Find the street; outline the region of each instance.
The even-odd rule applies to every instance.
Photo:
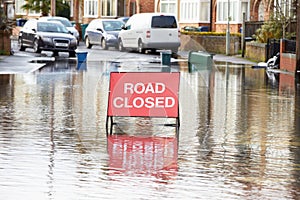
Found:
[[[12,47],[13,55],[9,57],[2,62],[0,62],[0,73],[4,74],[7,73],[26,73],[33,72],[39,69],[47,64],[52,63],[65,61],[67,63],[75,63],[77,58],[69,58],[68,53],[60,52],[59,56],[53,57],[52,52],[48,51],[43,51],[39,54],[40,53],[34,53],[32,49],[28,48],[24,51],[19,51],[18,48],[17,40],[12,40]],[[80,42],[80,44],[78,47],[77,52],[87,52],[87,61],[90,64],[95,64],[95,62],[109,62],[119,66],[128,67],[138,67],[150,65],[152,64],[157,66],[161,62],[160,53],[151,53],[141,54],[133,51],[123,52],[119,52],[116,48],[111,48],[107,50],[103,50],[100,46],[95,45],[90,49],[86,48],[83,42]],[[186,57],[184,58],[177,58],[179,59],[172,58],[170,62],[187,62]]]
[[[14,55],[8,56],[2,56],[0,64],[0,74],[10,74],[31,73],[39,69],[47,63],[61,62],[64,61],[68,63],[72,63],[76,62],[76,58],[69,58],[68,53],[59,53],[59,57],[52,57],[52,52],[44,51],[40,54],[38,53],[34,53],[32,49],[28,48],[24,51],[19,51],[18,48],[17,40],[13,39],[11,42],[11,47]],[[133,51],[125,52],[120,52],[113,48],[107,50],[103,50],[100,46],[94,46],[90,49],[86,48],[84,43],[81,41],[78,47],[77,51],[81,51],[88,52],[87,59],[88,62],[87,65],[91,65],[100,62],[109,62],[117,66],[123,66],[125,70],[140,68],[141,66],[146,67],[161,67],[161,60],[159,52],[155,53],[151,53],[141,54]],[[218,54],[213,57],[215,62],[229,62],[235,64],[240,64],[255,65],[256,63],[250,61],[236,56],[227,56]],[[179,64],[187,67],[188,52],[186,51],[178,51],[178,58],[171,58],[171,65],[174,69],[174,67]]]
[[[185,57],[173,59],[170,67],[162,65],[160,61],[160,54],[140,54],[133,52],[120,52],[114,49],[102,50],[99,46],[87,50],[82,43],[77,51],[87,51],[87,62],[78,63],[77,58],[70,58],[65,53],[53,58],[50,52],[34,53],[29,49],[24,52],[15,51],[14,56],[2,57],[0,64],[0,142],[1,147],[0,160],[0,199],[86,199],[90,200],[107,199],[216,199],[224,200],[241,199],[297,199],[300,195],[299,173],[300,153],[300,98],[299,85],[287,74],[267,74],[265,69],[252,68],[250,62],[236,57],[214,56],[215,66],[189,69]],[[158,108],[162,106],[167,110],[169,106],[176,105],[179,116],[180,127],[173,127],[175,118],[147,117],[139,117],[140,112],[136,112],[134,116],[114,116],[112,135],[107,134],[106,124],[108,116],[116,111],[109,108],[109,94],[115,94],[112,100],[114,107],[130,107],[139,108],[144,100],[145,106]],[[161,97],[173,83],[168,86],[167,81],[179,80],[179,92],[169,92],[168,101]],[[132,76],[123,77],[124,72],[155,72],[155,73],[127,73],[138,78],[143,74],[142,81],[133,84]],[[152,84],[149,80],[162,74],[159,84]],[[178,73],[178,79],[166,78]],[[109,82],[113,79],[117,81],[112,88]],[[134,104],[127,104],[130,99],[134,99]],[[147,86],[141,84],[148,78]],[[156,73],[157,72],[176,72],[174,73]],[[174,98],[178,95],[177,105]]]

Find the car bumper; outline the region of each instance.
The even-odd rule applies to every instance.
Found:
[[[114,47],[118,46],[118,40],[116,39],[112,40],[106,40],[106,42],[107,46]]]
[[[78,47],[67,48],[55,47],[45,46],[41,46],[40,49],[46,51],[52,51],[67,52],[71,52],[76,50],[77,48]]]
[[[41,50],[50,51],[55,51],[66,52],[75,51],[77,48],[77,44],[73,42],[74,43],[55,43],[45,42],[41,42],[40,44],[40,48]]]
[[[153,43],[149,42],[151,43],[144,43],[144,48],[155,49],[170,49],[174,50],[179,48],[180,44],[180,42],[167,42],[157,43]]]

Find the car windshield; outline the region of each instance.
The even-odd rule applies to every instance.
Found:
[[[174,16],[155,16],[152,18],[152,22],[151,27],[154,28],[177,28],[177,25],[176,20]]]
[[[122,21],[118,20],[114,21],[103,21],[103,26],[105,31],[120,31],[122,26],[124,23]]]
[[[47,20],[50,21],[57,21],[61,22],[64,26],[68,27],[72,27],[72,25],[70,21],[63,19],[54,18],[51,18]]]
[[[62,24],[56,23],[40,22],[37,25],[37,31],[42,32],[49,32],[64,33],[68,33],[68,31]]]

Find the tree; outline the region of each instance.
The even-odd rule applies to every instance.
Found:
[[[274,17],[279,24],[281,25],[282,33],[282,38],[286,38],[287,37],[286,33],[286,29],[292,20],[296,18],[296,12],[295,5],[296,1],[295,0],[287,1],[281,1],[277,0],[275,1],[274,12]]]
[[[29,10],[31,10],[42,13],[41,14],[41,16],[48,16],[50,12],[51,8],[51,0],[27,0],[25,4],[22,7],[22,9]],[[66,9],[65,10],[69,9],[69,0],[67,4],[66,1],[62,0],[56,0],[56,10],[58,10],[61,12],[62,9]]]
[[[261,28],[257,29],[257,30],[254,36],[258,42],[266,43],[268,39],[279,39],[283,38],[288,39],[292,38],[295,34],[296,33],[290,33],[286,31],[287,28],[291,22],[291,21],[295,19],[296,15],[294,7],[288,4],[290,3],[293,5],[295,4],[295,0],[291,1],[276,0],[274,6],[274,10],[271,15],[269,19],[270,20],[265,21]]]
[[[282,36],[282,27],[278,20],[271,15],[269,20],[264,22],[264,24],[260,27],[262,28],[257,29],[254,36],[258,42],[265,43],[269,40],[267,39],[280,39]]]
[[[51,8],[50,0],[27,0],[26,3],[27,4],[24,4],[21,8],[26,10],[30,10],[38,12],[42,12],[41,13],[42,16],[46,16],[48,15]]]

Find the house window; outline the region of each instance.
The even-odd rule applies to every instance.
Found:
[[[228,17],[229,17],[229,21],[238,23],[242,22],[243,11],[244,12],[246,13],[246,19],[250,18],[249,17],[249,0],[242,0],[244,1],[238,0],[217,0],[217,22],[220,23],[224,23],[228,21]]]
[[[275,0],[274,3],[274,9],[275,13],[277,12],[282,14],[286,17],[292,17],[290,18],[296,17],[296,7],[297,1],[295,0]]]
[[[84,16],[87,17],[97,17],[98,15],[98,0],[85,0],[84,3]]]
[[[209,22],[210,16],[210,0],[182,0],[180,4],[180,21],[183,22],[194,22],[198,23],[199,22]]]
[[[176,11],[177,8],[176,3],[178,1],[174,0],[161,0],[160,7],[161,12],[166,13],[171,13],[176,14],[177,12],[176,13],[177,9]]]
[[[200,22],[209,22],[210,20],[210,1],[208,0],[203,0],[201,1],[200,2],[200,14],[199,18]]]
[[[113,17],[117,16],[117,0],[102,0],[102,16],[113,16]]]
[[[21,8],[25,3],[25,1],[23,0],[15,0],[15,11],[17,15],[26,15],[26,11]]]
[[[248,9],[249,9],[248,2],[242,2],[241,5],[240,19],[243,20],[243,13],[245,13],[245,20],[248,21],[249,20],[249,16],[248,12],[249,14]]]

